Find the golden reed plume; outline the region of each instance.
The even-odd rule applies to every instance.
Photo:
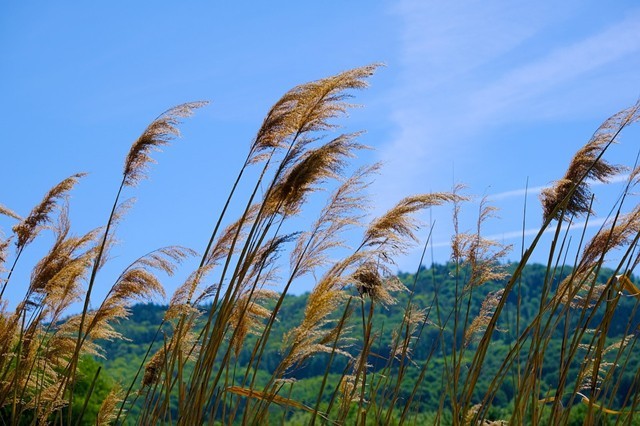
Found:
[[[69,192],[81,177],[85,176],[84,172],[70,176],[71,177],[65,179],[49,190],[43,199],[37,206],[33,208],[29,215],[18,224],[12,228],[18,239],[16,244],[19,250],[32,241],[46,223],[50,221],[49,215],[56,207],[58,201],[66,196],[67,192]]]
[[[589,180],[595,180],[603,182],[607,182],[610,177],[624,170],[622,166],[610,164],[602,158],[605,150],[613,143],[620,132],[627,126],[637,121],[640,117],[640,102],[633,106],[619,112],[608,119],[599,127],[587,144],[574,155],[564,176],[551,187],[543,190],[540,196],[543,209],[543,216],[545,220],[549,218],[558,219],[562,218],[562,209],[558,208],[562,202],[566,203],[563,210],[570,215],[578,216],[592,213],[590,207],[590,202],[592,194],[589,187]]]
[[[126,186],[135,186],[140,180],[144,179],[146,169],[149,163],[154,161],[150,156],[151,151],[158,151],[160,147],[166,145],[173,139],[179,136],[180,132],[176,126],[180,123],[180,119],[188,117],[192,115],[195,109],[202,107],[209,103],[205,101],[185,103],[174,107],[164,112],[151,123],[137,140],[132,145],[125,161],[124,172],[124,181]]]
[[[368,66],[352,69],[333,76],[297,86],[285,94],[270,110],[256,136],[251,148],[249,162],[253,163],[262,160],[264,152],[277,148],[286,148],[292,140],[307,133],[329,129],[333,127],[328,120],[344,113],[350,105],[344,101],[350,97],[345,91],[353,89],[361,89],[367,87],[366,78],[370,77],[380,65],[374,64]]]

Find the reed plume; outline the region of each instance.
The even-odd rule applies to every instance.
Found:
[[[297,214],[305,201],[307,194],[317,189],[313,185],[322,184],[326,179],[338,177],[345,164],[345,159],[353,156],[353,151],[364,148],[364,146],[353,141],[357,134],[341,135],[319,148],[307,151],[302,158],[289,168],[284,176],[277,182],[265,203],[267,211],[275,212],[282,208],[284,214],[289,216]]]
[[[158,383],[168,355],[166,350],[163,346],[153,355],[150,361],[146,364],[145,369],[141,385],[141,388],[150,387]]]
[[[371,301],[369,321],[373,312],[373,305],[378,302],[384,306],[396,303],[396,299],[390,293],[396,291],[407,291],[406,287],[395,277],[391,275],[389,265],[393,264],[393,256],[406,252],[410,242],[417,242],[415,232],[420,223],[412,216],[417,212],[423,209],[449,202],[456,202],[464,198],[454,193],[447,193],[443,192],[417,195],[404,198],[384,214],[371,222],[365,231],[362,243],[356,254],[360,253],[360,258],[357,262],[357,268],[350,278],[361,296],[368,296]],[[369,344],[370,333],[366,331],[367,327],[364,323],[364,302],[362,308],[363,325],[365,334],[365,347]],[[358,259],[354,257],[351,261]]]
[[[234,254],[230,251],[239,247],[246,237],[247,232],[246,228],[252,225],[260,209],[260,205],[253,203],[249,208],[244,216],[226,227],[209,252],[205,264],[212,266]]]
[[[7,308],[7,300],[0,300],[0,372],[5,371],[6,366],[17,356],[12,351],[19,337],[20,327],[19,325],[20,315],[15,312],[10,313]],[[7,391],[11,381],[6,381],[6,383],[0,383],[0,390],[4,390],[3,394],[8,395]]]
[[[605,151],[614,142],[621,131],[629,125],[636,122],[640,117],[640,103],[617,113],[605,121],[597,130],[587,144],[574,155],[564,176],[551,187],[543,190],[540,195],[543,209],[543,219],[560,219],[563,211],[571,215],[580,216],[593,213],[590,207],[590,201],[592,194],[589,187],[589,181],[594,180],[605,182],[612,176],[624,170],[623,166],[610,164],[602,158]],[[563,209],[558,208],[562,203],[566,203]]]
[[[165,314],[165,320],[171,320],[177,318],[181,315],[197,312],[199,311],[197,307],[200,303],[200,299],[196,297],[196,303],[193,302],[195,296],[202,281],[207,275],[214,265],[208,265],[197,269],[189,275],[185,282],[174,291]]]
[[[92,311],[86,315],[86,320],[82,330],[85,337],[80,348],[81,355],[90,355],[100,357],[105,357],[101,346],[95,341],[102,340],[107,340],[122,339],[123,337],[113,326],[113,321],[125,317],[121,311],[116,312],[112,311],[108,312]],[[74,352],[76,341],[81,320],[81,315],[77,314],[67,318],[58,328],[53,335],[49,351],[47,356],[63,367],[67,367],[65,363],[70,360]],[[91,324],[90,328],[87,324]]]
[[[427,309],[420,309],[415,303],[410,302],[404,310],[403,319],[401,323],[401,329],[393,330],[390,347],[391,351],[391,357],[401,361],[404,359],[411,359],[412,355],[412,344],[416,342],[419,338],[417,334],[421,326],[429,322]]]
[[[407,289],[396,276],[391,275],[390,271],[383,266],[370,261],[366,261],[358,267],[352,276],[353,282],[359,294],[368,297],[372,302],[382,304],[383,306],[395,304],[396,300],[391,294],[392,292],[407,291]],[[384,269],[382,275],[380,269]]]
[[[594,307],[607,287],[601,284],[597,284],[595,274],[593,270],[583,270],[575,272],[561,281],[556,292],[555,300],[574,309],[585,309]]]
[[[98,324],[128,317],[128,305],[137,300],[142,301],[151,299],[156,295],[165,296],[164,287],[152,271],[157,270],[162,271],[170,276],[174,273],[176,266],[187,257],[195,255],[193,250],[178,246],[171,246],[155,250],[139,258],[127,267],[120,275],[100,306],[95,312],[88,326],[89,331]]]
[[[473,320],[469,326],[465,331],[464,341],[465,346],[471,345],[474,337],[484,332],[489,324],[494,315],[495,310],[504,294],[504,289],[501,289],[494,292],[489,292],[482,303],[482,305],[479,313]],[[500,331],[497,327],[496,330]]]
[[[8,248],[10,244],[10,238],[4,239],[3,240],[0,236],[0,273],[7,271],[4,267],[8,254]]]
[[[276,148],[286,148],[294,140],[305,134],[329,129],[334,126],[328,120],[344,113],[350,105],[345,102],[350,96],[346,91],[354,89],[361,89],[367,86],[365,79],[371,76],[379,65],[375,64],[346,71],[337,75],[301,85],[290,90],[270,109],[251,147],[249,162],[256,162],[264,158],[264,152]],[[310,141],[303,140],[302,146]]]
[[[10,313],[7,309],[8,300],[0,300],[0,342],[13,342],[16,336],[15,335],[17,325],[17,321],[15,319],[16,313]],[[8,355],[8,354],[4,352],[0,354],[0,367],[2,366]]]
[[[363,246],[372,247],[376,246],[384,248],[385,254],[389,257],[394,254],[402,253],[407,247],[407,240],[414,241],[418,241],[414,233],[418,225],[417,221],[411,215],[424,209],[461,199],[459,195],[451,193],[440,192],[410,196],[403,199],[383,215],[372,222],[366,231],[363,242]]]
[[[107,426],[112,424],[116,419],[118,406],[122,401],[123,396],[121,387],[116,384],[105,398],[102,403],[99,410],[96,421],[96,426]]]
[[[579,348],[586,351],[579,375],[580,380],[579,387],[580,390],[594,390],[599,391],[603,381],[604,381],[609,369],[617,367],[616,363],[603,360],[605,356],[616,351],[622,351],[635,339],[635,335],[628,335],[604,347],[597,356],[594,352],[598,349],[588,344],[580,344]]]
[[[284,340],[289,348],[288,352],[281,363],[284,371],[320,352],[329,353],[335,352],[349,357],[347,352],[339,348],[335,349],[331,346],[337,336],[338,329],[335,325],[336,320],[330,318],[331,314],[337,310],[348,297],[342,289],[345,280],[329,271],[314,288],[308,298],[303,319],[299,325],[285,334]]]
[[[158,349],[146,365],[141,385],[141,391],[148,387],[152,387],[159,382],[169,362],[171,362],[172,357],[183,360],[183,362],[192,361],[197,357],[198,349],[198,336],[188,327],[184,327],[180,333],[174,333],[167,343]]]
[[[217,283],[213,284],[198,293],[198,288],[206,276],[222,261],[230,257],[237,251],[240,244],[246,237],[246,228],[252,224],[258,213],[260,206],[255,204],[248,208],[246,215],[227,226],[203,258],[202,265],[188,277],[186,281],[175,291],[170,302],[166,317],[168,319],[176,318],[181,312],[186,313],[192,311],[198,305],[202,303],[208,298],[215,294],[219,287]]]
[[[55,412],[60,410],[67,405],[67,401],[60,398],[57,394],[56,384],[52,384],[45,387],[40,390],[38,395],[37,404],[35,399],[27,404],[25,408],[35,410],[35,416],[39,424],[47,424],[51,415]]]
[[[292,279],[298,278],[330,263],[328,253],[334,249],[346,247],[345,243],[340,237],[342,232],[352,227],[362,226],[361,221],[368,206],[368,199],[362,194],[368,185],[367,179],[379,169],[379,163],[372,166],[358,169],[355,173],[343,182],[333,193],[317,219],[308,231],[301,232],[290,257],[290,268],[293,272]]]
[[[589,242],[584,249],[580,263],[581,269],[586,269],[592,267],[609,252],[614,249],[631,243],[640,230],[640,205],[634,208],[631,212],[617,217],[615,221],[606,223]]]
[[[275,236],[271,238],[256,250],[246,270],[238,284],[239,289],[243,292],[249,288],[258,289],[278,284],[279,281],[278,276],[279,268],[277,262],[281,251],[284,250],[284,245],[292,241],[296,236],[296,234],[287,234],[285,235]]]
[[[613,250],[629,244],[633,241],[640,230],[640,206],[636,206],[630,213],[618,216],[615,220],[605,223],[586,245],[579,262],[574,273],[562,280],[556,292],[556,297],[564,304],[576,309],[581,308],[593,307],[609,285],[596,283],[595,271],[600,263],[605,260],[608,253]],[[613,279],[609,284],[614,283]]]
[[[16,245],[19,250],[31,242],[41,230],[43,226],[50,222],[50,214],[56,207],[59,200],[63,199],[66,195],[85,174],[81,173],[70,176],[62,181],[49,190],[41,202],[33,208],[29,215],[18,224],[12,228],[17,237]]]
[[[263,305],[263,303],[277,299],[278,295],[275,291],[262,289],[258,289],[252,292],[246,292],[237,299],[230,316],[229,321],[233,334],[230,344],[236,357],[238,357],[243,347],[244,341],[249,334],[260,336],[264,327],[264,321],[270,318],[272,311]]]
[[[350,375],[343,375],[339,384],[338,391],[339,389],[341,400],[341,406],[342,410],[348,410],[350,403],[358,403],[363,396],[362,383],[362,376],[360,375],[348,374]],[[358,365],[359,361],[357,358],[353,365]]]
[[[476,416],[481,412],[483,407],[482,404],[477,404],[471,407],[470,407],[466,414],[463,422],[463,426],[508,426],[509,422],[502,420],[493,420],[495,421],[484,419],[478,423]]]
[[[363,259],[364,255],[357,252],[340,261],[336,262],[322,277],[312,291],[308,298],[303,320],[299,325],[285,335],[285,340],[288,350],[281,364],[281,370],[285,371],[316,353],[321,352],[347,354],[334,344],[348,328],[335,324],[335,319],[329,317],[338,309],[346,298],[346,294],[343,289],[347,281],[342,278],[343,274]],[[335,190],[309,231],[300,233],[290,257],[291,274],[287,287],[295,279],[313,271],[328,263],[327,255],[329,251],[344,245],[340,237],[341,232],[350,226],[360,225],[361,212],[365,205],[361,192],[367,185],[365,179],[377,170],[378,165],[358,170]]]
[[[123,172],[124,178],[124,184],[127,186],[136,186],[138,182],[146,177],[146,171],[148,164],[154,162],[150,155],[154,151],[159,151],[159,148],[166,145],[172,140],[181,135],[177,125],[181,123],[181,119],[191,116],[195,110],[209,104],[205,101],[198,101],[182,104],[171,108],[160,115],[148,126],[137,140],[132,145],[126,158]]]
[[[462,267],[469,266],[469,274],[465,288],[467,290],[491,281],[499,281],[507,278],[506,267],[500,263],[511,250],[511,245],[505,245],[482,236],[482,228],[485,222],[495,216],[496,208],[488,205],[485,196],[480,203],[479,212],[475,233],[456,232],[452,239],[452,259],[456,260]],[[454,201],[454,227],[458,230],[458,222],[459,204]]]
[[[287,333],[284,339],[285,344],[284,357],[272,379],[274,384],[278,382],[284,373],[319,352],[348,355],[344,348],[350,326],[343,324],[352,310],[346,309],[340,322],[331,317],[347,298],[343,288],[347,282],[340,277],[347,270],[363,259],[365,255],[356,253],[334,264],[314,288],[307,302],[304,318],[299,326]],[[290,266],[291,274],[285,287],[285,292],[296,278],[315,271],[328,263],[328,253],[333,249],[345,247],[340,234],[349,227],[359,225],[366,202],[361,193],[367,186],[366,178],[377,170],[378,164],[370,167],[361,168],[343,182],[333,193],[310,230],[300,233],[290,257]],[[276,311],[282,302],[284,293],[276,305]],[[270,324],[274,321],[272,316]]]
[[[19,221],[20,221],[24,219],[18,215],[18,214],[6,207],[1,204],[0,205],[0,215],[2,215],[10,217]]]
[[[95,244],[101,230],[95,229],[79,237],[70,235],[70,226],[67,209],[63,208],[58,218],[58,222],[54,227],[55,240],[48,254],[37,263],[32,272],[29,290],[29,294],[35,293],[44,297],[41,303],[49,306],[59,313],[63,312],[71,302],[76,301],[82,292],[80,285],[82,279],[86,278],[94,257],[96,249]]]

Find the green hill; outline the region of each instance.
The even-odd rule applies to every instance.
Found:
[[[464,270],[456,272],[454,263],[420,269],[418,276],[403,272],[398,276],[409,291],[397,293],[397,304],[376,307],[373,318],[376,330],[382,330],[373,336],[373,346],[368,361],[372,379],[371,386],[385,387],[397,373],[400,362],[392,363],[390,369],[385,370],[391,355],[394,332],[401,326],[410,297],[414,305],[428,316],[419,327],[420,338],[410,348],[410,367],[399,386],[399,401],[412,397],[419,402],[419,411],[426,414],[437,410],[440,404],[450,405],[446,368],[454,349],[465,346],[464,326],[460,321],[456,325],[454,318],[464,316],[454,310],[456,297],[465,299],[469,307],[468,322],[478,315],[485,297],[503,287],[505,281],[491,282],[467,292],[462,292],[462,285],[468,278]],[[532,323],[540,310],[541,292],[546,278],[553,288],[572,272],[569,268],[549,272],[545,266],[533,264],[526,267],[516,288],[510,295],[493,337],[477,388],[478,396],[487,391],[517,337],[524,332],[524,326]],[[151,304],[134,305],[130,319],[117,325],[117,330],[129,339],[104,342],[105,358],[101,362],[114,380],[127,387],[136,375],[151,345],[151,354],[161,347],[164,333],[170,333],[166,327],[157,332],[167,307]],[[301,321],[309,294],[286,296],[266,347],[258,376],[261,380],[273,374],[282,358],[283,336]],[[575,327],[580,318],[574,318],[569,310],[562,321],[550,325],[543,358],[541,399],[557,387],[560,377],[558,360],[568,344],[562,340],[566,326]],[[329,354],[320,354],[287,372],[286,376],[294,380],[290,396],[297,402],[313,406],[318,394],[317,389],[323,378],[329,358]],[[490,416],[505,418],[510,415],[510,404],[515,396],[518,362],[524,364],[529,354],[529,348],[524,348],[512,367],[505,373],[508,377],[495,394]],[[635,310],[635,298],[626,298],[618,304],[607,338],[613,342],[634,331],[639,322]],[[622,375],[611,404],[622,404],[624,397],[637,386],[636,372],[640,364],[640,356],[634,353],[625,358],[626,354],[617,357],[624,360],[624,371],[617,373]],[[360,336],[348,350],[355,357],[361,349],[362,323],[359,297],[351,301],[355,308],[349,320],[352,336]],[[323,395],[323,401],[328,404],[339,379],[349,362],[347,356],[339,356],[330,366],[328,391]],[[238,355],[236,384],[249,361],[256,338],[249,338]],[[474,341],[468,344],[463,364],[472,362]],[[614,271],[602,269],[598,281],[605,282]],[[580,364],[572,365],[570,377],[575,379]],[[421,384],[414,390],[422,368],[426,365]],[[599,314],[588,320],[594,323],[600,321]],[[288,415],[300,421],[300,412]],[[512,270],[516,265],[506,265],[507,270]],[[136,382],[141,381],[142,371]]]

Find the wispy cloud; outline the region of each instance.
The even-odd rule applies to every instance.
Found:
[[[549,188],[551,186],[547,185],[545,186],[536,186],[528,188],[522,188],[514,190],[504,191],[499,193],[491,194],[487,197],[490,201],[494,201],[517,197],[517,198],[521,198],[525,196],[539,195],[543,189]],[[596,186],[626,182],[630,179],[628,174],[619,174],[611,178],[606,182],[595,180],[589,180],[589,186]]]
[[[417,96],[416,90],[433,89],[457,80],[457,84],[464,84],[459,77],[467,78],[466,74],[504,55],[538,32],[548,18],[548,6],[531,4],[527,5],[518,5],[512,2],[481,1],[455,2],[434,1],[426,2],[411,0],[401,2],[397,10],[404,24],[402,57],[404,68],[404,78],[410,85],[406,93],[413,93]]]
[[[511,70],[489,86],[474,93],[470,100],[470,111],[477,122],[485,122],[487,118],[498,119],[502,117],[512,118],[505,111],[521,105],[528,105],[533,100],[553,91],[559,86],[578,79],[586,74],[615,62],[625,56],[633,54],[640,50],[640,13],[636,12],[605,29],[576,42],[555,47],[551,52],[536,60]],[[557,114],[558,110],[552,110],[551,114]]]
[[[540,228],[528,228],[524,230],[510,231],[502,233],[483,236],[485,238],[497,241],[505,241],[512,240],[524,237],[531,237],[536,235],[540,232]],[[588,221],[582,221],[573,223],[569,226],[569,230],[573,231],[600,227],[607,222],[607,218],[593,218]],[[433,247],[436,248],[449,247],[452,243],[449,241],[433,242]],[[552,226],[545,229],[544,234],[552,234],[556,232],[556,228]]]
[[[584,6],[579,2],[558,2],[543,1],[526,4],[498,1],[457,2],[405,0],[396,9],[404,25],[402,36],[401,71],[392,100],[392,120],[396,130],[389,142],[379,149],[379,155],[386,164],[384,175],[374,190],[391,205],[401,194],[447,189],[460,178],[460,169],[464,170],[464,181],[474,189],[474,168],[481,169],[486,177],[479,189],[504,180],[504,163],[513,161],[494,151],[495,133],[504,127],[527,123],[530,129],[533,123],[574,119],[587,111],[599,120],[625,106],[619,104],[619,97],[607,98],[617,83],[623,85],[627,94],[629,82],[612,79],[612,73],[640,62],[640,6],[606,23],[591,24],[583,15],[573,18]],[[539,141],[520,148],[535,156],[515,160],[539,164],[539,176],[529,176],[531,181],[548,182],[554,179],[544,174],[549,152],[557,142],[558,134],[545,134],[541,131]],[[522,192],[511,192],[498,195],[503,198],[519,196]],[[610,87],[609,93],[600,93],[604,84]],[[539,192],[543,187],[529,188],[529,193]],[[526,175],[509,177],[523,180]],[[633,74],[633,80],[640,84],[640,79]]]

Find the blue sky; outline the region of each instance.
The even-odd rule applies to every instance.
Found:
[[[4,2],[0,9],[0,46],[3,56],[0,72],[0,120],[4,182],[0,202],[24,216],[52,185],[78,171],[90,172],[72,193],[71,217],[78,233],[103,224],[118,186],[127,149],[148,123],[167,108],[186,101],[207,100],[213,102],[182,125],[183,137],[157,155],[148,180],[126,194],[139,200],[117,232],[121,243],[113,252],[113,272],[152,249],[175,243],[202,250],[251,140],[268,108],[291,86],[377,61],[387,64],[371,80],[371,88],[356,94],[355,102],[365,105],[340,122],[346,131],[367,130],[360,140],[376,149],[359,157],[356,164],[381,160],[386,165],[370,189],[376,198],[372,215],[379,213],[411,193],[449,190],[455,181],[468,185],[468,194],[487,195],[500,209],[501,219],[487,223],[486,233],[504,242],[516,244],[516,259],[523,223],[524,187],[540,188],[561,177],[572,155],[607,116],[634,103],[640,93],[640,8],[635,1],[601,2],[592,1],[538,2],[480,1],[461,2],[408,0],[356,2],[236,2],[213,6],[212,2]],[[434,260],[447,261],[451,211],[443,207],[422,218],[435,220]],[[637,153],[637,131],[630,129],[608,158],[631,165]],[[608,213],[607,201],[619,194],[621,184],[598,186],[597,213]],[[541,222],[536,190],[529,192],[525,228],[534,229]],[[417,251],[397,262],[403,271],[416,268]],[[462,228],[473,228],[474,206],[470,206]],[[46,248],[35,244],[28,255],[33,262]],[[7,234],[13,222],[0,217],[0,228]],[[27,279],[29,260],[18,276]],[[103,287],[113,278],[104,270]],[[309,282],[296,290],[308,290]]]

